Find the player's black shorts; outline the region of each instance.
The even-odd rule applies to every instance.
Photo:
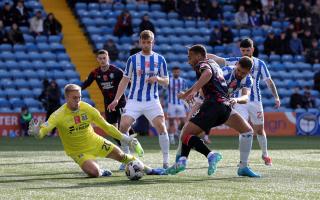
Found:
[[[196,111],[193,115],[190,120],[192,122],[201,128],[204,132],[209,132],[211,128],[224,124],[228,119],[230,115],[231,111],[231,108],[223,103],[214,102],[210,101],[205,101],[201,106],[198,111]]]
[[[123,111],[123,109],[121,106],[119,109],[118,105],[115,109],[115,111],[112,111],[110,112],[106,109],[105,108],[105,113],[106,121],[111,124],[120,123],[121,116]]]

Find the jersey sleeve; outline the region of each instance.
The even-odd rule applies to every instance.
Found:
[[[234,65],[239,61],[240,57],[228,57],[230,58],[225,58],[225,64],[226,66],[230,65]]]
[[[87,111],[92,118],[92,122],[102,129],[102,130],[110,136],[116,139],[121,140],[122,140],[123,137],[121,132],[115,127],[107,122],[106,121],[101,115],[99,111],[90,105],[88,104],[85,105]]]
[[[271,76],[268,69],[266,64],[264,64],[266,63],[262,61],[261,60],[259,64],[261,65],[261,71],[262,79],[265,81],[272,78],[271,77]]]
[[[247,88],[250,89],[251,88],[253,84],[253,80],[251,76],[247,76],[246,80],[243,86],[243,88]]]
[[[81,88],[83,90],[90,86],[95,79],[95,77],[94,72],[91,72],[85,81],[82,83]]]
[[[123,76],[125,77],[130,78],[132,77],[133,69],[132,57],[131,55],[127,61],[125,70]]]
[[[202,72],[208,69],[211,70],[211,66],[210,68],[209,64],[205,63],[201,63],[199,66],[199,69],[198,69],[201,75],[202,73]]]
[[[163,77],[168,77],[168,73],[166,59],[165,61],[164,57],[161,56],[160,59],[160,76]]]
[[[59,110],[56,111],[52,114],[50,116],[48,120],[42,124],[40,126],[40,138],[42,138],[52,131],[57,125],[58,124],[59,116],[58,114]]]

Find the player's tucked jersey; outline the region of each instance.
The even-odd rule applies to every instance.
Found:
[[[218,102],[220,103],[225,102],[229,100],[228,93],[227,84],[224,78],[223,73],[220,67],[212,60],[207,60],[205,61],[199,62],[195,67],[195,68],[197,79],[199,79],[201,75],[204,70],[208,69],[212,71],[212,76],[210,80],[202,87],[202,91],[204,96],[204,101],[209,101]]]
[[[112,65],[109,65],[109,69],[106,71],[102,71],[100,67],[99,67],[95,69],[90,73],[88,77],[82,84],[82,89],[85,89],[91,85],[93,81],[96,81],[104,97],[104,102],[107,106],[108,105],[113,101],[117,91],[118,87],[119,84],[123,76],[123,71],[120,69]],[[124,95],[120,97],[119,104],[118,102],[119,107],[124,107],[126,102],[125,101],[125,97]]]
[[[99,144],[103,143],[104,138],[100,136],[95,133],[91,123],[95,124],[104,130],[105,132],[110,133],[113,126],[107,123],[100,114],[99,111],[94,108],[90,105],[84,102],[80,102],[80,108],[76,111],[71,111],[65,103],[49,117],[48,121],[41,125],[40,135],[44,136],[49,132],[55,127],[58,129],[60,138],[64,147],[65,151],[68,155],[93,150],[91,149],[96,149]]]
[[[124,76],[130,78],[132,82],[131,83],[130,91],[128,97],[130,99],[136,100],[141,102],[144,101],[159,100],[158,87],[158,82],[151,84],[146,82],[146,79],[153,76],[168,77],[167,66],[166,62],[164,57],[155,52],[152,52],[151,55],[144,55],[140,52],[129,57],[124,74]]]
[[[168,103],[175,105],[183,105],[182,99],[181,101],[177,96],[179,93],[187,89],[187,84],[186,80],[180,77],[176,78],[172,77],[170,77],[169,82],[168,93],[169,91],[168,99]]]
[[[238,92],[240,89],[245,88],[251,89],[253,82],[251,75],[248,75],[241,80],[236,79],[235,72],[235,66],[226,66],[222,68],[223,74],[226,81],[227,82],[228,90],[229,97],[233,97],[231,96],[238,97]]]
[[[263,61],[255,57],[253,57],[253,63],[254,63],[253,67],[251,71],[251,75],[253,79],[253,86],[251,87],[250,100],[252,102],[254,101],[261,102],[262,98],[261,100],[260,81],[261,79],[265,81],[266,80],[271,78],[270,74],[266,65]],[[241,57],[230,57],[232,58],[227,58],[225,59],[226,61],[225,65],[233,65],[240,60]]]

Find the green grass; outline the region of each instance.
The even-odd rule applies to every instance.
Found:
[[[139,181],[129,181],[122,172],[117,171],[119,163],[108,159],[99,159],[98,162],[102,168],[108,168],[115,172],[113,177],[99,178],[87,178],[76,164],[64,153],[59,138],[47,138],[41,141],[30,138],[17,138],[13,139],[1,137],[0,142],[0,199],[98,199],[164,199],[285,199],[320,199],[320,137],[269,138],[269,152],[273,159],[273,167],[268,167],[263,165],[261,158],[261,153],[255,141],[254,148],[250,157],[252,168],[264,176],[259,179],[243,178],[236,175],[239,153],[237,149],[237,137],[213,137],[212,148],[219,150],[224,157],[219,166],[216,174],[211,177],[207,177],[207,161],[203,156],[193,151],[190,156],[188,167],[186,171],[175,176],[145,176]],[[142,160],[147,164],[153,167],[160,167],[162,158],[160,151],[157,138],[139,137],[147,155]],[[171,161],[173,162],[175,150],[174,146],[171,151]]]

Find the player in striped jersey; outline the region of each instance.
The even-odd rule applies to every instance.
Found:
[[[109,110],[114,110],[125,90],[130,80],[132,81],[128,98],[124,113],[122,116],[120,124],[120,131],[123,133],[127,133],[129,128],[139,116],[144,115],[155,128],[159,134],[159,141],[163,156],[163,167],[167,168],[169,164],[169,139],[165,124],[164,113],[160,103],[158,91],[158,85],[167,86],[169,81],[166,62],[164,57],[153,51],[152,50],[154,43],[154,34],[148,30],[140,32],[140,39],[139,41],[142,51],[129,57],[123,77],[119,84],[116,96],[113,101],[108,107]]]
[[[177,130],[178,132],[178,127],[183,127],[183,126],[185,122],[186,114],[186,110],[184,104],[182,100],[178,98],[178,94],[183,91],[187,89],[187,85],[186,80],[180,77],[180,69],[177,65],[176,67],[173,67],[172,74],[172,78],[171,76],[169,80],[168,95],[168,108],[169,130],[169,134],[170,142],[171,144],[175,144],[175,135],[178,135]]]
[[[268,155],[267,146],[267,141],[266,134],[264,128],[264,118],[262,102],[260,88],[260,79],[264,80],[273,94],[275,101],[275,108],[279,108],[281,103],[278,94],[276,87],[271,77],[267,67],[265,63],[261,60],[259,58],[253,57],[253,53],[254,49],[252,40],[248,38],[241,40],[240,47],[240,51],[243,56],[247,56],[253,59],[254,65],[251,71],[251,76],[253,77],[254,83],[251,88],[250,99],[250,103],[243,105],[236,105],[236,109],[246,119],[251,121],[254,132],[257,136],[258,141],[260,146],[262,150],[262,158],[266,165],[272,165],[272,158]],[[211,54],[210,58],[214,59],[220,66],[230,65],[234,64],[238,62],[240,58],[239,57],[231,58],[222,58]]]

